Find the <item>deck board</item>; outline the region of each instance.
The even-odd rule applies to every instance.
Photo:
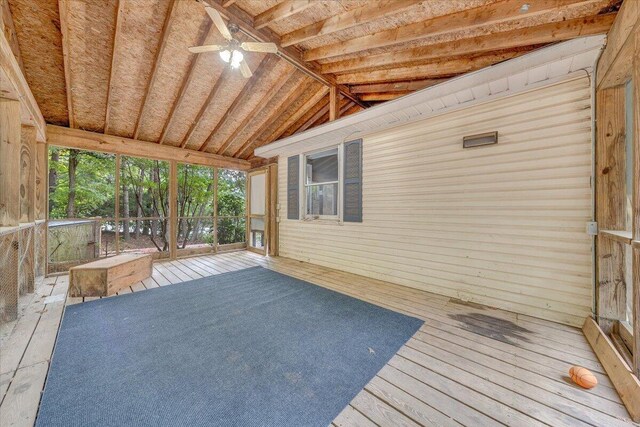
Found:
[[[612,426],[634,425],[599,362],[579,329],[509,312],[476,305],[319,266],[283,258],[266,258],[245,250],[155,263],[151,277],[122,290],[119,294],[135,292],[256,266],[262,266],[392,310],[423,319],[425,324],[334,420],[333,426],[372,426],[376,425],[413,426],[541,425]],[[32,425],[35,418],[64,305],[86,302],[97,298],[65,298],[68,287],[68,276],[46,278],[36,291],[36,295],[9,332],[2,336],[0,375],[0,424]],[[579,388],[567,380],[568,368],[575,363],[591,368],[599,381],[599,386],[588,391]],[[63,294],[46,305],[44,298]]]

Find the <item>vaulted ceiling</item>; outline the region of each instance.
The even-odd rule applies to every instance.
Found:
[[[330,92],[339,93],[333,104],[341,117],[477,69],[501,62],[548,44],[580,36],[607,33],[622,0],[342,0],[8,0],[19,48],[15,52],[46,120],[53,124],[252,160],[254,148],[319,125],[330,119]],[[214,8],[227,20],[240,26],[239,39],[275,42],[279,47],[279,54],[246,53],[246,59],[254,75],[246,80],[238,70],[229,69],[216,53],[190,54],[187,47],[225,42],[205,12],[205,4]]]

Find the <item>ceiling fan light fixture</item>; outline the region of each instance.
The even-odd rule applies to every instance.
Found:
[[[219,54],[221,58],[224,62],[229,63],[232,55],[230,51],[225,49],[225,50],[220,51]]]
[[[243,59],[243,54],[238,50],[233,50],[231,54],[231,67],[234,68],[239,68],[240,64]]]

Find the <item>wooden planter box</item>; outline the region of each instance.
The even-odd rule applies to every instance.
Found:
[[[123,254],[103,259],[79,266],[73,267],[69,270],[70,276],[69,297],[108,296],[115,294],[121,289],[132,285],[151,276],[152,272],[152,257],[148,254]]]

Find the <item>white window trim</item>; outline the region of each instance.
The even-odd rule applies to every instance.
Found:
[[[299,169],[299,200],[301,200],[300,207],[300,218],[305,221],[313,221],[334,223],[336,222],[343,223],[342,212],[343,188],[343,162],[344,144],[341,143],[334,146],[323,148],[300,154],[299,161],[301,166]],[[306,180],[306,157],[308,156],[330,150],[337,147],[338,153],[338,181],[333,181],[322,184],[334,183],[338,183],[337,211],[337,215],[307,215],[307,198],[306,191],[307,187]]]

